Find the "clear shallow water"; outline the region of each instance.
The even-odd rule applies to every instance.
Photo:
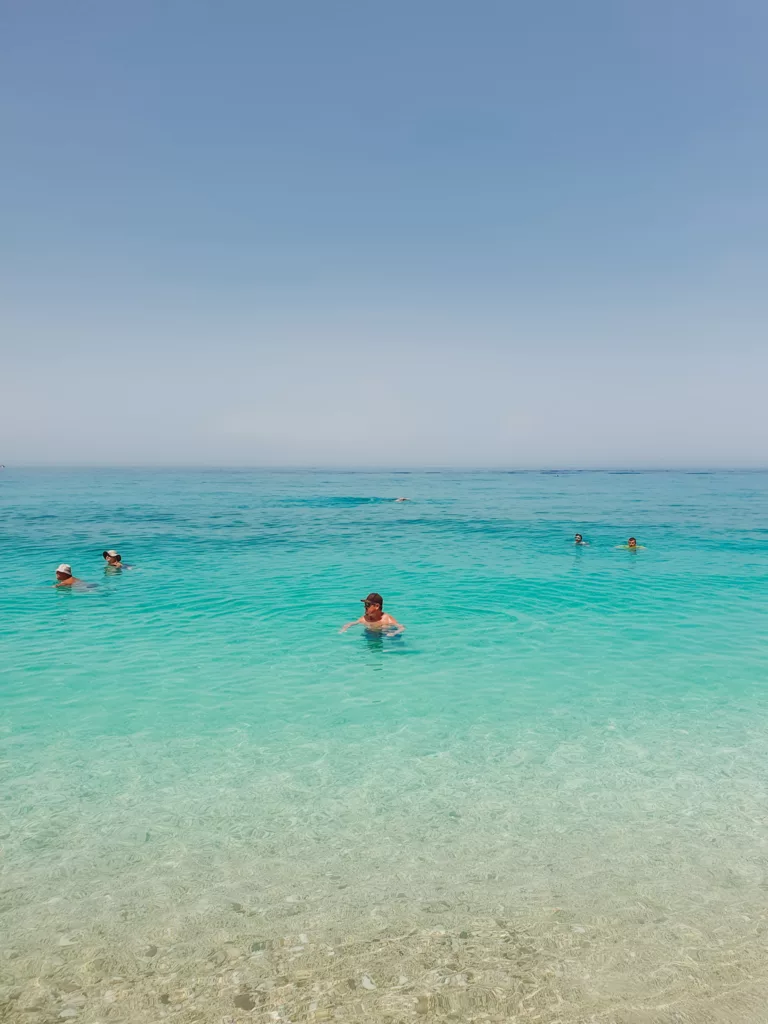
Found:
[[[156,1021],[424,1019],[649,1022],[762,1021],[768,988],[768,474],[363,474],[219,472],[4,472],[0,476],[0,847],[0,1003],[10,1020]],[[337,632],[375,588],[408,631],[396,641]],[[62,560],[97,588],[80,594],[52,590],[53,569]],[[137,569],[108,577],[99,553],[113,545]],[[631,533],[648,547],[637,553],[614,550]],[[579,550],[569,542],[578,528],[591,543]]]

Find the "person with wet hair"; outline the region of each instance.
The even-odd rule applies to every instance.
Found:
[[[646,547],[643,545],[638,545],[637,541],[635,537],[630,537],[625,545],[617,545],[618,549],[634,551],[638,550],[642,550]]]

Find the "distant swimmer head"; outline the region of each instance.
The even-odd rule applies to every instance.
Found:
[[[61,581],[73,577],[71,565],[62,562],[56,570],[56,578]]]
[[[365,607],[365,619],[369,621],[377,621],[382,617],[383,603],[383,599],[380,594],[372,591],[365,599],[361,599]]]
[[[118,552],[113,549],[107,551],[103,551],[103,557],[109,565],[119,565],[121,561],[121,557]]]
[[[637,543],[636,538],[632,537],[631,536],[628,540],[627,544],[629,548],[633,548],[637,547]]]
[[[574,540],[576,544],[582,544],[583,542],[583,537],[580,533],[576,533],[575,536]]]

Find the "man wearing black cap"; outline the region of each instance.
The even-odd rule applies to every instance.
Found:
[[[383,613],[383,598],[376,592],[369,594],[362,602],[365,606],[364,616],[344,626],[341,630],[342,634],[352,626],[358,624],[364,625],[367,630],[379,631],[387,627],[396,627],[396,633],[404,632],[405,627],[400,624],[391,615]]]

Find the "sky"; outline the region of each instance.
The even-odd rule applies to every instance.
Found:
[[[422,467],[738,467],[768,465],[768,60],[768,7],[763,0],[669,0],[412,1],[133,0],[129,3],[0,0],[0,462],[9,465],[198,465]]]

